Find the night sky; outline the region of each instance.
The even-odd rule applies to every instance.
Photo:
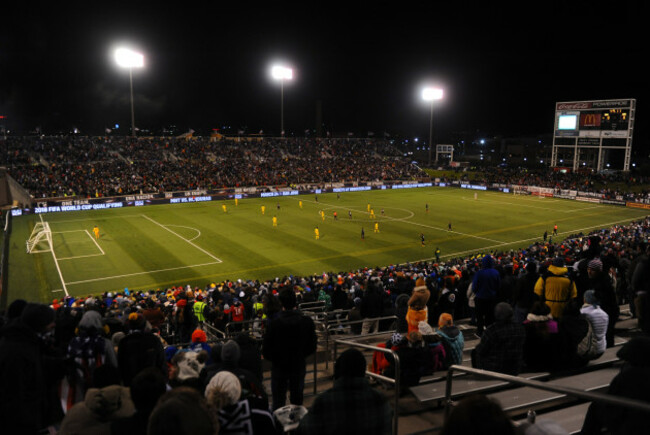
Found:
[[[635,146],[647,146],[645,66],[648,50],[640,39],[647,34],[647,7],[645,2],[558,1],[528,2],[411,1],[263,3],[232,1],[154,3],[134,0],[130,2],[4,2],[0,10],[0,111],[6,125],[17,131],[30,131],[39,125],[46,134],[78,127],[82,133],[98,134],[117,123],[128,129],[130,118],[128,72],[115,66],[111,51],[120,41],[145,54],[146,69],[134,71],[136,125],[158,131],[167,124],[203,132],[226,126],[251,133],[278,134],[280,121],[280,86],[268,77],[271,62],[282,59],[294,67],[295,80],[284,87],[285,129],[298,135],[316,127],[319,106],[325,131],[400,135],[410,137],[428,135],[430,108],[419,96],[425,83],[438,83],[445,91],[445,99],[433,110],[437,142],[449,141],[458,132],[476,131],[503,136],[552,134],[556,101],[637,98]]]

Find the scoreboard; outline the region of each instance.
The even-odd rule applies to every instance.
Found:
[[[570,102],[562,102],[556,103],[553,148],[551,166],[568,166],[567,161],[575,169],[587,167],[600,171],[613,164],[624,170],[629,170],[636,103],[636,99],[619,99],[617,100],[605,100]],[[617,156],[623,157],[617,160]]]

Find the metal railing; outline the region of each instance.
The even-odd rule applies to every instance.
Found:
[[[650,403],[602,393],[584,391],[571,388],[548,384],[540,381],[532,380],[510,375],[457,365],[453,365],[448,368],[446,383],[445,406],[445,422],[451,410],[452,402],[452,384],[454,371],[459,371],[484,377],[503,381],[518,385],[531,387],[575,397],[589,401],[597,401],[650,413]]]
[[[244,332],[250,335],[254,338],[258,340],[262,338],[264,334],[264,327],[266,322],[258,318],[240,321],[232,321],[228,322],[225,326],[224,331],[226,337],[231,337],[239,333]]]

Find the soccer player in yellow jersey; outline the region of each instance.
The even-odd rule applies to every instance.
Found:
[[[299,206],[302,210],[303,206],[303,203],[301,199],[299,202]]]
[[[93,232],[95,236],[96,240],[99,239],[100,233],[99,229],[97,225],[95,225],[93,229]]]
[[[277,227],[277,217],[275,216],[274,215],[272,219],[273,225],[273,227]]]
[[[379,226],[378,222],[375,222],[374,227],[374,233],[379,233]]]
[[[235,198],[235,205],[238,206],[238,198]]]
[[[261,211],[264,216],[265,213],[265,207],[263,204],[261,207]]]
[[[323,210],[322,210],[319,212],[320,214],[323,222],[325,219],[325,214]]]
[[[319,240],[320,236],[318,227],[317,226],[314,230],[315,239],[318,240]]]
[[[370,212],[371,210],[370,203],[368,203],[367,206],[367,211]]]
[[[375,219],[374,209],[370,209],[370,218]]]
[[[222,206],[222,209],[225,214],[226,212],[227,214],[227,207],[224,203]]]

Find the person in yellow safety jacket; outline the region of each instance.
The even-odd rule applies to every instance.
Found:
[[[574,281],[571,277],[568,270],[564,265],[564,261],[561,257],[556,257],[546,271],[537,281],[534,288],[534,292],[542,299],[551,310],[552,317],[556,320],[560,318],[565,307],[568,301],[577,297],[577,289]]]
[[[193,308],[193,312],[199,323],[199,324],[203,324],[205,320],[205,309],[208,305],[203,301],[203,297],[202,295],[198,295],[195,302],[194,303]]]
[[[263,314],[264,306],[265,305],[261,302],[258,301],[253,303],[253,312],[256,317],[259,313],[263,313],[262,314],[261,318],[264,319],[266,318],[266,314]]]

